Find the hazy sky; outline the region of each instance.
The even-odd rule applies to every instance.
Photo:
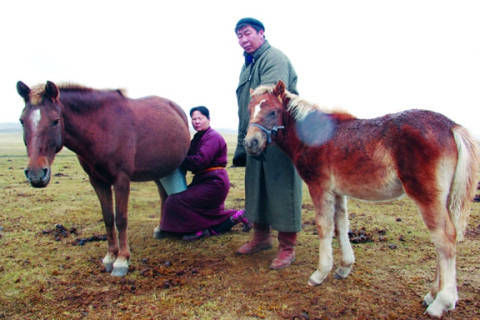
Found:
[[[205,104],[211,111],[211,125],[215,128],[237,128],[237,109],[235,91],[243,58],[234,31],[235,24],[241,17],[252,16],[261,20],[266,28],[265,34],[270,43],[287,54],[294,65],[299,76],[298,89],[303,98],[327,107],[339,107],[361,118],[374,117],[411,108],[424,108],[442,113],[480,135],[479,114],[480,104],[480,1],[409,0],[397,1],[380,0],[290,1],[228,1],[214,0],[156,1],[88,0],[78,1],[21,0],[0,2],[0,88],[3,100],[0,110],[0,122],[16,122],[24,105],[15,88],[16,82],[20,79],[30,86],[50,80],[56,82],[73,82],[97,88],[124,88],[131,97],[158,95],[175,101],[187,111],[193,106]]]

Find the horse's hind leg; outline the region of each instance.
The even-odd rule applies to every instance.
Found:
[[[435,278],[432,285],[431,290],[425,296],[423,301],[423,305],[427,307],[433,303],[438,292],[440,287],[440,278],[439,261],[439,257],[437,253],[436,259],[435,274]]]
[[[102,262],[105,267],[107,272],[111,272],[113,269],[113,263],[115,262],[118,252],[118,246],[116,233],[115,226],[112,195],[111,185],[102,182],[94,179],[90,176],[90,182],[95,191],[100,202],[102,214],[106,230],[107,236],[108,247],[106,256],[103,258]]]
[[[341,258],[340,265],[337,269],[335,275],[335,279],[345,279],[349,274],[353,265],[355,260],[354,255],[349,239],[348,235],[349,223],[347,209],[347,202],[346,197],[342,196],[337,196],[336,198],[335,217],[334,215],[335,227],[335,233],[339,243],[341,254]]]
[[[430,291],[424,298],[424,304],[429,305],[426,311],[430,316],[441,317],[444,311],[454,309],[458,298],[456,279],[456,231],[445,206],[440,205],[434,206],[425,206],[420,208],[421,213],[424,220],[431,233],[432,240],[435,246],[437,255],[436,262],[436,273],[434,282]]]
[[[316,227],[319,238],[319,259],[318,268],[310,277],[308,283],[311,286],[315,286],[321,284],[333,267],[332,242],[334,227],[334,218],[335,196],[331,194],[326,194],[322,196],[319,196],[313,193],[311,188],[310,190],[312,199],[314,203],[316,212]]]

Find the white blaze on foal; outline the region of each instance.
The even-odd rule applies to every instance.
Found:
[[[261,100],[260,103],[257,104],[254,109],[254,114],[253,118],[255,118],[259,112],[260,112],[262,103],[263,103],[267,100],[263,99],[265,100]]]

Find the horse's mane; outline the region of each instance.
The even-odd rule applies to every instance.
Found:
[[[306,116],[312,112],[319,111],[323,113],[330,114],[334,118],[343,120],[356,118],[351,114],[345,111],[337,109],[334,110],[321,107],[319,105],[309,102],[297,95],[292,93],[285,89],[284,93],[285,97],[288,101],[287,110],[294,117],[295,121],[302,121]],[[275,85],[263,85],[258,87],[254,90],[253,95],[259,94],[266,93],[274,94]]]
[[[122,89],[118,89],[114,90],[110,89],[104,89],[100,90],[74,83],[62,83],[57,86],[61,93],[63,92],[68,93],[73,93],[84,94],[82,93],[90,94],[94,93],[95,94],[109,94],[113,93],[118,94],[123,97],[127,97],[126,90]],[[33,105],[39,105],[42,101],[43,97],[45,93],[45,86],[46,85],[42,84],[31,87],[30,100]]]

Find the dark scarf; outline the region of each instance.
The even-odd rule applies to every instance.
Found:
[[[265,41],[260,48],[259,48],[252,54],[250,54],[244,51],[243,54],[245,58],[245,65],[247,68],[250,64],[254,64],[255,62],[265,50],[262,48],[268,48],[270,47],[268,42],[266,39]]]
[[[250,54],[246,52],[244,52],[245,61],[245,65],[248,67],[250,64],[255,62],[255,58]]]

